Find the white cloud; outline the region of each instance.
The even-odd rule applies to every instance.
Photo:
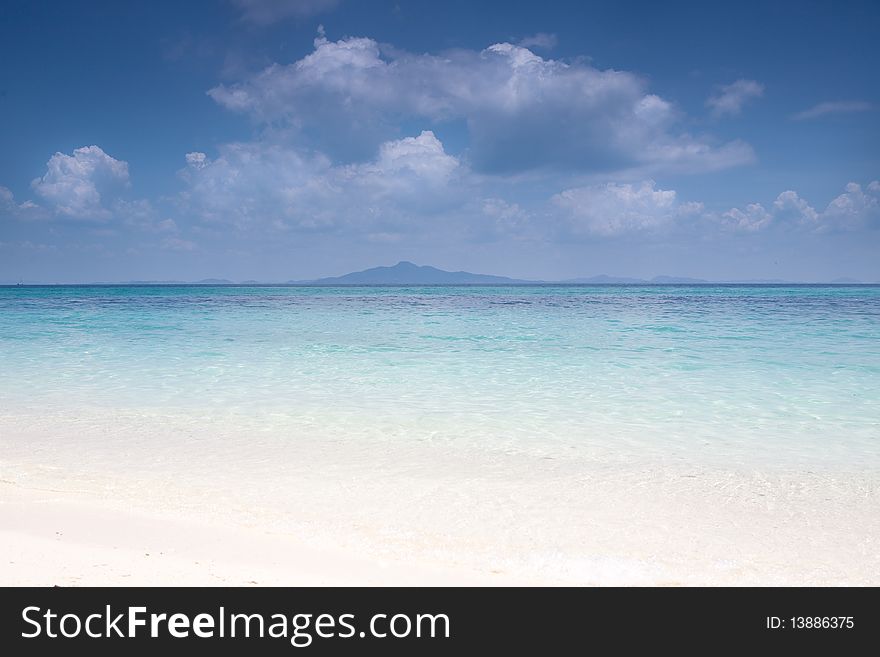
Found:
[[[764,86],[756,81],[745,79],[739,79],[730,84],[721,86],[716,94],[707,99],[706,104],[711,109],[714,116],[719,117],[726,115],[732,116],[740,114],[745,104],[752,100],[763,96]]]
[[[490,197],[482,200],[481,207],[481,212],[491,223],[487,230],[479,230],[485,226],[477,226],[475,233],[486,232],[492,235],[524,235],[532,232],[534,218],[530,212],[517,203],[508,201],[502,198]]]
[[[185,160],[188,166],[198,169],[202,168],[207,165],[207,157],[205,153],[199,152],[192,152],[185,155]]]
[[[676,191],[659,189],[653,181],[647,180],[637,185],[616,183],[567,189],[554,196],[551,201],[569,222],[571,231],[576,234],[590,234],[607,237],[634,232],[654,231],[670,225],[683,212],[676,200]],[[689,213],[694,208],[687,206],[683,210]]]
[[[308,158],[295,151],[272,145],[256,143],[232,143],[221,147],[219,156],[215,159],[187,156],[187,167],[179,174],[189,185],[181,197],[184,213],[193,214],[205,221],[228,223],[244,228],[265,219],[290,216],[296,209],[300,198],[310,193],[314,193],[322,172],[329,169],[329,161],[320,157]]]
[[[54,154],[47,163],[47,171],[43,176],[32,181],[31,188],[45,200],[57,214],[79,219],[104,220],[110,218],[111,213],[104,205],[102,195],[128,185],[129,175],[127,162],[115,159],[104,152],[100,147],[94,145],[76,149],[71,156],[59,152]]]
[[[773,211],[776,219],[800,224],[808,225],[815,224],[819,219],[819,213],[794,191],[788,190],[779,194],[773,205]]]
[[[792,118],[796,120],[807,120],[819,118],[829,115],[865,112],[874,109],[873,104],[863,101],[837,101],[833,102],[826,102],[820,103],[806,110],[794,114]]]
[[[362,185],[369,185],[389,191],[400,190],[411,187],[416,183],[424,192],[424,187],[441,187],[446,185],[459,168],[458,159],[445,153],[443,145],[431,131],[424,131],[417,137],[412,137],[386,142],[380,146],[378,158],[372,163],[352,165],[338,169],[344,178]]]
[[[792,228],[813,227],[819,219],[819,215],[812,206],[794,191],[788,190],[778,195],[769,209],[760,203],[753,203],[746,205],[744,209],[734,208],[722,213],[720,217],[708,216],[717,220],[725,229],[737,232],[758,232],[774,226]]]
[[[451,207],[461,198],[463,168],[457,158],[446,154],[442,144],[431,131],[423,131],[420,135],[382,143],[374,159],[365,163],[333,166],[326,157],[319,155],[306,156],[296,150],[268,143],[240,143],[223,146],[217,159],[187,157],[188,166],[180,174],[189,185],[181,198],[182,210],[206,221],[232,224],[242,229],[263,223],[278,230],[332,230],[345,226],[355,231],[400,229],[413,224],[440,209]]]
[[[374,169],[384,173],[395,172],[410,172],[424,179],[436,182],[446,182],[458,166],[457,159],[445,153],[442,143],[438,140],[432,131],[423,131],[418,137],[409,137],[399,140],[387,142],[381,145],[378,159]]]
[[[457,50],[438,55],[402,53],[383,48],[370,38],[348,38],[333,42],[320,36],[312,53],[290,65],[275,64],[238,84],[218,86],[208,91],[212,98],[229,109],[246,113],[267,124],[283,123],[314,139],[321,149],[335,141],[347,144],[373,139],[373,146],[389,138],[403,120],[416,118],[436,123],[463,119],[470,135],[469,156],[476,169],[492,172],[510,172],[547,168],[611,171],[635,167],[674,167],[678,170],[702,170],[743,164],[753,159],[752,149],[740,142],[719,145],[675,131],[678,114],[671,103],[647,91],[644,79],[626,71],[599,70],[586,63],[544,59],[526,48],[508,43],[495,44],[481,51]]]
[[[17,203],[11,190],[3,186],[0,186],[0,214],[5,215],[17,215],[21,209],[22,204]]]
[[[339,0],[230,0],[234,5],[242,11],[242,20],[260,26],[265,26],[292,18],[300,18],[312,15],[335,8],[339,4]]]
[[[823,211],[818,211],[794,191],[788,190],[779,194],[769,209],[758,203],[748,204],[744,210],[734,208],[722,214],[719,220],[724,227],[738,231],[755,232],[773,227],[822,233],[856,230],[880,224],[880,181],[873,181],[865,187],[853,182],[847,184],[844,192],[831,201]]]
[[[864,187],[856,183],[847,184],[844,192],[831,201],[824,210],[818,211],[793,190],[784,191],[767,207],[759,203],[751,203],[742,208],[732,208],[720,214],[707,211],[701,202],[679,202],[675,191],[659,189],[653,181],[647,180],[637,184],[610,183],[565,190],[551,197],[551,204],[571,234],[607,237],[639,233],[645,235],[684,229],[693,234],[705,234],[719,228],[727,232],[749,234],[770,230],[807,233],[820,233],[850,231],[880,227],[880,181],[874,181]]]
[[[755,232],[763,229],[770,225],[773,220],[772,214],[765,209],[760,203],[753,203],[747,205],[745,209],[733,208],[722,214],[722,219],[725,227],[736,231],[751,232]]]
[[[249,232],[333,232],[386,243],[401,242],[402,236],[450,234],[477,241],[500,239],[551,241],[575,238],[606,238],[627,235],[648,239],[675,231],[704,236],[719,230],[730,233],[757,233],[773,228],[790,231],[815,232],[852,229],[869,224],[877,214],[880,183],[874,182],[865,188],[853,183],[821,213],[793,190],[782,191],[768,207],[756,202],[720,213],[708,212],[701,202],[680,200],[675,190],[660,188],[652,179],[636,183],[617,181],[572,187],[547,195],[545,180],[533,186],[523,179],[488,177],[472,171],[465,162],[447,152],[433,131],[424,131],[418,135],[381,143],[371,161],[336,166],[326,157],[267,142],[227,144],[213,160],[203,154],[187,154],[187,167],[180,173],[188,186],[180,198],[180,215]]]
[[[536,34],[522,38],[516,44],[524,48],[536,48],[548,50],[551,50],[557,46],[558,42],[557,35],[552,33],[538,32]]]
[[[18,202],[15,198],[13,192],[4,186],[0,186],[0,219],[7,218],[12,218],[26,220],[45,219],[47,216],[45,209],[29,200]]]
[[[846,185],[845,191],[830,202],[819,219],[819,229],[823,231],[840,230],[852,230],[868,226],[880,226],[880,181],[872,181],[863,189],[859,184],[852,182]]]

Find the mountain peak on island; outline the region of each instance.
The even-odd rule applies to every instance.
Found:
[[[483,285],[506,285],[534,282],[506,277],[460,271],[448,271],[425,265],[418,265],[409,261],[401,261],[392,266],[380,266],[339,276],[300,282],[316,285]]]
[[[379,266],[334,277],[306,280],[289,280],[287,284],[320,286],[353,285],[427,286],[436,285],[501,285],[546,284],[575,285],[634,285],[638,286],[665,285],[698,285],[723,283],[730,284],[783,284],[789,281],[775,280],[719,281],[715,283],[706,279],[677,276],[659,275],[649,279],[607,275],[603,274],[584,278],[573,278],[556,281],[516,279],[502,276],[475,273],[464,271],[449,271],[426,265],[420,265],[406,260],[402,260],[391,266]],[[841,284],[852,284],[858,282],[851,279],[837,279],[832,283]]]

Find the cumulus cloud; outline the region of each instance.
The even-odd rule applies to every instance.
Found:
[[[168,232],[175,221],[162,217],[149,199],[126,199],[121,195],[131,186],[127,162],[113,158],[96,145],[75,149],[72,155],[57,152],[48,160],[46,174],[32,181],[31,188],[45,201],[41,206],[29,201],[16,205],[16,215],[25,218],[69,218],[87,221],[107,222],[112,219],[119,225],[150,232]],[[0,190],[0,206],[3,202],[3,194]]]
[[[387,190],[398,189],[415,181],[434,187],[442,186],[448,183],[460,164],[458,159],[446,153],[442,144],[431,131],[424,131],[417,137],[409,137],[384,143],[380,147],[378,157],[375,162],[349,166],[341,169],[343,176],[349,180],[357,180],[363,184],[372,184]]]
[[[739,79],[730,84],[719,87],[718,92],[707,99],[706,104],[711,110],[714,116],[719,117],[727,115],[732,116],[740,114],[744,106],[752,100],[763,96],[764,86],[756,81],[747,79]]]
[[[871,103],[863,101],[836,101],[834,102],[826,102],[820,103],[806,110],[796,113],[791,117],[795,120],[809,120],[824,117],[829,115],[865,112],[875,108]]]
[[[880,228],[880,181],[874,181],[864,187],[856,183],[846,185],[844,192],[832,200],[824,210],[817,210],[794,190],[784,191],[767,207],[760,203],[752,203],[720,213],[708,212],[701,202],[680,202],[675,191],[660,189],[651,179],[637,184],[612,183],[568,189],[553,196],[549,202],[570,234],[605,238],[629,234],[641,234],[645,236],[684,229],[693,234],[708,234],[717,229],[730,233],[755,234],[770,230],[806,233],[825,233]]]
[[[626,233],[654,231],[667,226],[684,213],[688,213],[695,209],[688,205],[682,207],[677,203],[675,190],[660,190],[654,181],[646,180],[637,185],[612,183],[567,189],[554,196],[551,201],[563,214],[568,221],[572,232],[576,234],[589,234],[608,237]]]
[[[821,212],[791,189],[783,192],[768,206],[752,203],[720,213],[707,211],[701,202],[680,199],[675,190],[662,188],[650,179],[635,183],[618,181],[570,187],[547,194],[544,181],[534,187],[519,179],[488,177],[473,171],[463,160],[448,153],[434,132],[426,130],[417,135],[382,142],[372,160],[346,165],[333,164],[326,156],[266,142],[226,144],[213,159],[201,153],[186,154],[187,167],[180,174],[188,186],[180,198],[180,214],[246,231],[333,232],[388,243],[402,240],[402,235],[425,235],[454,231],[461,237],[479,241],[504,238],[541,240],[602,239],[628,235],[646,239],[675,230],[694,235],[708,235],[714,231],[753,234],[772,229],[812,232],[849,230],[877,224],[880,181],[863,187],[853,182]]]
[[[849,231],[880,226],[880,181],[873,181],[864,188],[859,184],[852,182],[846,185],[844,192],[833,199],[824,210],[818,211],[796,192],[789,190],[780,193],[769,209],[758,203],[748,204],[744,210],[734,208],[722,214],[720,220],[724,227],[738,231],[754,232],[772,228],[803,230],[820,233]]]
[[[440,209],[451,207],[460,197],[462,166],[458,159],[446,153],[442,144],[431,131],[423,131],[419,135],[382,143],[374,160],[362,163],[335,166],[324,156],[317,154],[307,156],[294,149],[262,142],[229,144],[222,147],[217,158],[187,156],[187,167],[180,173],[188,187],[180,199],[184,211],[209,222],[227,223],[243,229],[263,224],[282,230],[325,231],[346,227],[355,231],[392,231],[412,224]]]
[[[301,198],[319,191],[321,173],[329,169],[330,163],[325,158],[317,157],[309,158],[295,151],[274,145],[255,143],[233,143],[222,146],[218,157],[212,160],[200,153],[186,155],[187,167],[179,174],[188,186],[180,199],[185,213],[192,214],[204,221],[226,223],[244,228],[264,218],[288,216],[294,212]]]
[[[315,138],[318,146],[324,147],[335,138],[346,143],[373,139],[375,143],[389,139],[403,121],[415,119],[436,123],[456,120],[465,122],[470,137],[469,158],[477,170],[499,173],[545,168],[609,171],[635,167],[673,167],[679,170],[706,170],[742,164],[753,159],[751,148],[740,142],[720,145],[676,131],[678,113],[671,103],[647,91],[645,80],[626,71],[600,70],[586,63],[544,59],[525,47],[501,42],[481,51],[457,50],[440,55],[404,53],[383,48],[371,38],[348,38],[333,42],[319,35],[312,53],[289,65],[274,64],[240,83],[215,87],[208,94],[223,106],[247,114],[268,125],[281,123]]]
[[[789,190],[779,194],[773,205],[773,213],[777,220],[781,220],[791,223],[796,223],[809,225],[814,224],[820,219],[819,214],[807,201],[802,198],[795,191]]]
[[[185,155],[185,160],[187,165],[195,169],[200,169],[207,165],[207,157],[205,153],[199,152],[192,152]]]
[[[436,137],[432,131],[422,131],[418,137],[410,137],[382,144],[376,164],[367,168],[386,173],[408,171],[424,179],[439,182],[446,181],[458,165],[457,159],[445,153],[443,145]]]
[[[853,230],[868,226],[876,228],[880,226],[880,181],[872,181],[863,189],[861,185],[853,182],[847,184],[843,193],[832,200],[818,219],[819,230]]]
[[[9,217],[19,219],[37,219],[44,218],[46,215],[45,209],[41,207],[29,200],[19,202],[16,200],[12,191],[4,186],[0,186],[0,218]]]
[[[242,19],[247,22],[259,26],[267,26],[284,20],[309,16],[335,8],[339,4],[339,0],[231,0],[232,4],[236,6],[242,13]]]
[[[103,151],[100,147],[94,145],[75,149],[72,155],[57,152],[48,160],[46,173],[41,177],[33,180],[31,184],[32,189],[43,198],[57,214],[79,219],[106,220],[112,215],[103,202],[103,196],[129,184],[129,174],[127,162],[115,159]]]
[[[765,209],[760,203],[753,203],[747,205],[744,210],[737,208],[733,208],[722,214],[722,218],[723,222],[726,227],[737,231],[754,232],[758,231],[769,226],[773,219],[772,214]]]

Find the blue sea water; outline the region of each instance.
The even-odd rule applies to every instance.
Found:
[[[245,419],[252,430],[272,431],[274,427],[320,426],[344,441],[379,435],[398,441],[438,441],[467,450],[504,450],[556,455],[568,448],[592,449],[624,458],[679,458],[740,463],[880,465],[880,286],[643,286],[399,287],[58,286],[0,288],[0,406],[5,414],[49,412],[75,414],[84,410],[160,412]]]

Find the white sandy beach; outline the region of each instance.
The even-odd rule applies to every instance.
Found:
[[[0,583],[53,585],[146,584],[375,585],[526,584],[579,585],[862,585],[880,583],[880,499],[875,473],[827,470],[733,471],[671,461],[612,462],[598,454],[485,453],[481,458],[448,445],[363,444],[360,449],[320,436],[290,444],[261,442],[253,452],[230,451],[229,423],[202,420],[197,433],[187,417],[114,414],[80,415],[75,422],[58,417],[2,417],[0,435],[13,436],[0,450]],[[157,445],[149,461],[145,443]]]
[[[225,527],[173,514],[162,515],[112,509],[85,495],[70,495],[49,491],[24,490],[5,484],[2,488],[0,543],[3,547],[0,581],[5,586],[148,586],[169,585],[192,586],[229,586],[440,585],[529,584],[529,579],[420,565],[373,560],[353,553],[305,545],[294,537],[246,527]]]

